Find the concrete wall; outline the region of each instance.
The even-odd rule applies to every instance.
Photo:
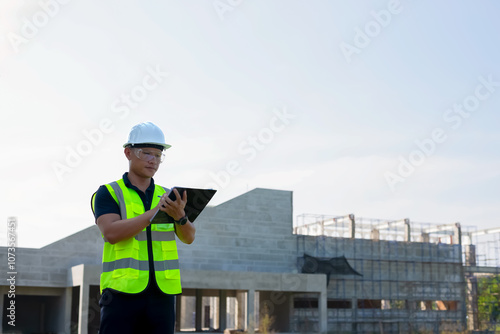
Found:
[[[44,247],[39,249],[27,248],[16,248],[16,285],[21,286],[60,287],[66,287],[68,269],[79,264],[100,264],[101,260],[103,243],[99,230],[96,225],[90,227]],[[0,259],[1,263],[7,263],[7,247],[0,247]],[[2,283],[7,271],[2,271],[0,275]]]
[[[266,272],[296,272],[296,236],[292,235],[293,230],[292,199],[292,192],[286,191],[263,189],[258,188],[215,207],[207,208],[198,218],[195,223],[197,229],[195,242],[189,246],[178,242],[181,269],[188,269]]]

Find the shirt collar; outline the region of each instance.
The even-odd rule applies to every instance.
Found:
[[[142,192],[142,191],[132,184],[128,177],[128,172],[125,172],[123,175],[124,184],[129,188]],[[146,190],[146,193],[150,192],[154,192],[155,188],[155,185],[154,180],[152,177],[151,180],[150,184]]]

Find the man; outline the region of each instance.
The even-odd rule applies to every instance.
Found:
[[[165,143],[164,135],[160,128],[149,122],[133,126],[123,150],[129,162],[129,171],[123,175],[122,179],[100,187],[92,198],[92,208],[99,228],[104,239],[103,266],[100,283],[102,296],[100,301],[101,317],[100,334],[117,333],[121,334],[134,333],[174,333],[175,315],[175,295],[181,293],[179,266],[175,234],[184,243],[189,244],[193,242],[195,237],[195,227],[188,219],[184,210],[187,199],[186,191],[181,198],[177,189],[173,190],[176,196],[175,202],[168,197],[169,190],[154,183],[153,177],[164,157],[163,151],[172,146]],[[167,224],[149,224],[158,210],[166,212],[175,222]]]

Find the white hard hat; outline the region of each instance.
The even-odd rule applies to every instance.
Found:
[[[124,144],[123,147],[132,146],[141,146],[145,144],[149,144],[163,147],[163,149],[167,149],[171,147],[171,145],[165,143],[164,135],[160,128],[151,122],[146,122],[135,125],[130,131],[127,143]]]

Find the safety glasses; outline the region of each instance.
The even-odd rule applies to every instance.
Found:
[[[146,149],[138,148],[140,149],[134,149],[135,155],[141,160],[146,161],[150,161],[155,160],[156,163],[162,163],[164,160],[165,154],[162,152],[157,152],[159,153],[152,152]]]

